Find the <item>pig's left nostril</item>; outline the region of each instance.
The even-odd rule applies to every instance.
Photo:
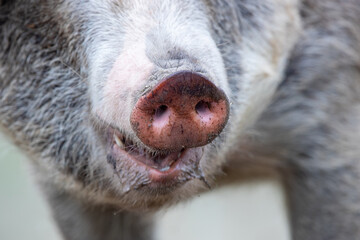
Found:
[[[206,102],[202,100],[203,101],[198,102],[195,107],[196,112],[200,115],[209,113],[210,111],[210,103]]]
[[[211,105],[210,103],[202,100],[203,101],[198,102],[195,107],[195,110],[197,114],[201,119],[204,122],[209,122],[211,119],[211,114],[212,116],[211,108],[210,110]]]

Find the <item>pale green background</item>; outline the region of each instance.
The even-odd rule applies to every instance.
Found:
[[[254,182],[245,185],[225,188],[197,197],[193,200],[177,206],[173,209],[167,210],[158,214],[159,222],[156,234],[158,240],[198,240],[202,239],[213,240],[290,240],[290,236],[284,204],[283,192],[277,182]],[[39,190],[35,184],[28,168],[26,158],[14,147],[0,137],[0,240],[61,240],[51,218],[51,214],[47,209],[47,204],[43,199]]]

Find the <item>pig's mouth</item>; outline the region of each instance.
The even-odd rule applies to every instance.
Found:
[[[108,156],[108,161],[112,166],[115,173],[119,176],[120,180],[128,179],[128,176],[123,178],[122,174],[135,174],[139,180],[130,184],[130,188],[135,189],[142,187],[159,188],[168,187],[176,187],[192,179],[200,179],[209,187],[199,166],[200,159],[202,158],[203,152],[203,147],[191,148],[184,148],[178,151],[172,152],[152,152],[144,147],[141,147],[134,143],[133,139],[128,138],[118,130],[110,129],[108,136],[108,141],[110,149],[110,152]]]
[[[173,166],[177,164],[178,159],[181,158],[185,150],[186,149],[182,149],[181,151],[173,153],[152,153],[144,148],[141,148],[134,144],[132,140],[124,137],[122,134],[114,133],[113,138],[113,145],[116,150],[121,151],[125,153],[138,162],[143,164],[150,168],[155,169],[159,171],[164,173],[170,170]]]

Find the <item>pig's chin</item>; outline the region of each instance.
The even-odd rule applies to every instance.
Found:
[[[148,148],[140,146],[134,143],[133,140],[127,137],[119,131],[109,128],[107,139],[108,145],[108,154],[107,158],[108,162],[113,169],[114,177],[118,178],[125,192],[134,191],[149,191],[149,193],[162,194],[166,194],[170,193],[192,179],[200,179],[207,185],[206,181],[200,168],[199,163],[204,151],[203,147],[189,148],[185,148],[178,151],[169,152],[150,151]]]

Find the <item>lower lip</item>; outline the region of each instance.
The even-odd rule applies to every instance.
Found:
[[[174,179],[176,179],[176,177],[180,175],[181,171],[179,168],[180,160],[175,161],[168,171],[163,171],[163,172],[153,168],[149,167],[148,166],[149,173],[149,177],[153,183],[154,182],[163,183],[168,182]]]
[[[171,180],[176,178],[180,173],[181,171],[179,165],[181,165],[181,159],[178,159],[174,162],[168,170],[164,171],[154,168],[143,163],[132,156],[124,150],[120,148],[115,144],[114,147],[115,151],[119,154],[123,155],[124,156],[129,160],[129,164],[133,164],[143,168],[144,166],[149,173],[149,177],[152,182],[167,182]],[[185,150],[180,157],[181,158],[183,155],[187,150]]]
[[[203,153],[203,147],[187,149],[183,151],[181,155],[171,166],[168,170],[164,171],[154,168],[143,163],[132,156],[124,150],[120,148],[115,144],[113,147],[114,154],[122,157],[121,158],[124,163],[129,165],[132,169],[137,168],[138,171],[144,173],[146,172],[148,179],[151,182],[146,186],[153,187],[173,186],[186,182],[186,181],[196,177],[196,176],[189,174],[188,169],[198,169],[198,165]]]

